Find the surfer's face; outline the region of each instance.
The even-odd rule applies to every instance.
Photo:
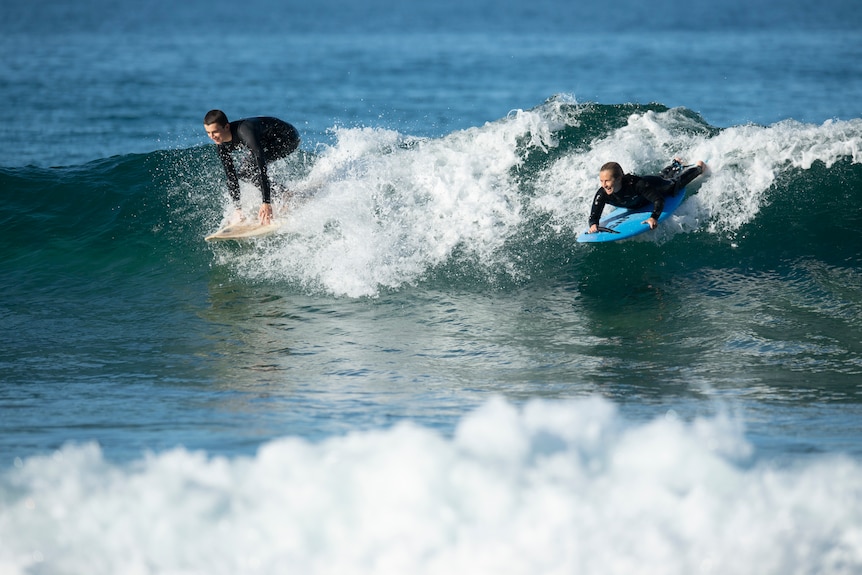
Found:
[[[217,123],[213,123],[211,124],[205,124],[205,129],[207,134],[214,143],[219,144],[231,141],[231,133],[229,123],[221,126]]]
[[[621,178],[619,179],[614,178],[613,172],[609,170],[600,171],[599,177],[601,186],[608,195],[613,194],[621,189]]]

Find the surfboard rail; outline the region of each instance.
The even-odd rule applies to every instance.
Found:
[[[270,224],[264,225],[259,224],[257,221],[246,220],[241,222],[224,226],[211,234],[205,237],[205,241],[239,240],[263,237],[275,233],[282,226],[283,222],[274,219]]]

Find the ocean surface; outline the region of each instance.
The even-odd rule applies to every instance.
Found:
[[[851,0],[587,2],[490,0],[269,2],[5,0],[0,21],[0,100],[4,109],[0,170],[0,575],[107,574],[680,574],[860,574],[862,570],[862,14]],[[278,207],[288,215],[280,234],[241,244],[204,242],[230,211],[223,171],[201,123],[210,108],[222,108],[231,119],[272,114],[296,125],[304,139],[298,152],[272,166],[272,176],[295,193]],[[577,244],[604,161],[616,160],[630,173],[655,173],[675,155],[710,164],[672,220],[634,240],[606,245]],[[244,184],[243,207],[255,213],[258,192]]]

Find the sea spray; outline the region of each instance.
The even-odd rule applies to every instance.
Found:
[[[287,223],[279,235],[256,244],[260,249],[247,250],[213,247],[219,263],[250,279],[282,280],[309,290],[359,297],[421,283],[442,269],[494,282],[501,276],[518,283],[532,276],[562,246],[569,259],[577,255],[569,246],[584,225],[597,184],[597,169],[608,160],[619,161],[627,171],[640,174],[657,173],[672,157],[708,161],[709,172],[689,185],[688,196],[676,214],[659,229],[635,241],[666,243],[680,234],[705,233],[710,237],[737,245],[765,209],[805,197],[809,190],[795,189],[794,179],[820,165],[843,173],[842,159],[858,166],[862,140],[862,121],[830,121],[818,126],[786,121],[772,126],[740,126],[718,130],[690,111],[659,106],[596,106],[555,98],[531,111],[516,111],[497,121],[435,139],[415,138],[389,130],[345,127],[335,131],[335,143],[306,158],[304,171],[293,170],[287,181],[300,195],[287,203]],[[852,186],[854,175],[834,177],[827,173],[824,185]],[[246,189],[247,210],[257,210],[254,190]]]

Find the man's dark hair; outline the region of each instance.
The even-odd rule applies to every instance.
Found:
[[[221,126],[228,124],[228,119],[226,115],[223,111],[216,109],[209,111],[205,116],[204,120],[204,124],[207,125],[215,123]]]

